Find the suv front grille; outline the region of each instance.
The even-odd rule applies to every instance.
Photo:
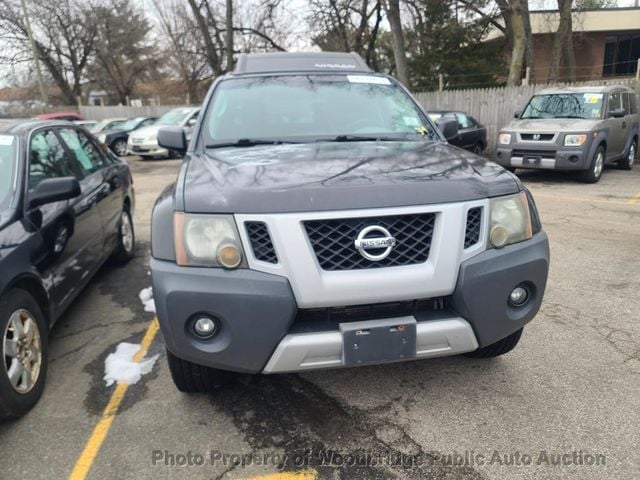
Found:
[[[555,159],[556,154],[556,150],[541,150],[537,151],[533,150],[513,150],[511,156],[514,157],[519,157],[523,158],[526,157],[539,157],[545,159]]]
[[[411,265],[426,262],[428,258],[434,229],[435,213],[415,214],[377,217],[305,221],[304,225],[318,261],[322,269],[331,271],[350,270]],[[396,244],[389,255],[381,261],[372,261],[363,257],[355,247],[355,240],[359,233],[367,226],[381,226],[387,229],[396,240]],[[370,253],[376,255],[385,249],[369,249]]]
[[[521,139],[527,141],[550,141],[554,139],[555,134],[551,133],[543,134],[523,133],[521,134],[520,135]]]
[[[245,222],[245,226],[250,240],[254,255],[257,260],[275,264],[279,262],[268,230],[266,224],[263,222]]]
[[[470,247],[478,243],[480,236],[480,231],[482,216],[482,207],[475,207],[468,210],[464,246],[465,249]]]

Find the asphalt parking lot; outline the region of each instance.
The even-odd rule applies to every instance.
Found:
[[[585,185],[559,173],[524,172],[520,175],[535,196],[551,244],[552,264],[545,300],[540,314],[526,329],[521,343],[512,353],[494,360],[474,360],[458,357],[348,370],[265,377],[243,377],[212,395],[186,396],[177,391],[170,380],[161,334],[154,336],[153,313],[145,313],[137,292],[150,285],[148,259],[150,210],[160,190],[176,176],[179,160],[141,161],[131,158],[138,204],[135,214],[138,257],[125,268],[106,266],[53,330],[50,345],[50,366],[45,393],[37,407],[23,419],[0,425],[0,478],[40,479],[77,478],[105,479],[210,478],[351,479],[640,479],[640,412],[637,398],[640,387],[640,167],[630,172],[608,168],[599,184]],[[149,343],[147,356],[160,353],[160,360],[140,382],[127,388],[104,386],[104,359],[121,342],[142,343]]]

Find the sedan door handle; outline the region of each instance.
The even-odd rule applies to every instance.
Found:
[[[623,121],[622,124],[622,128],[626,128],[627,124],[626,121]]]

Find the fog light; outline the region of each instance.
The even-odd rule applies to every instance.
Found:
[[[217,253],[217,259],[219,264],[224,267],[229,269],[233,269],[238,267],[241,263],[242,259],[242,255],[239,249],[235,245],[231,245],[227,244],[220,247]]]
[[[503,247],[506,243],[508,239],[508,233],[506,229],[500,225],[495,225],[491,228],[490,235],[490,241],[493,246],[497,248]]]
[[[526,288],[522,287],[515,287],[510,294],[509,300],[512,305],[517,306],[522,306],[528,299],[528,292]]]
[[[209,317],[204,317],[204,316],[197,319],[194,323],[193,329],[197,336],[204,339],[211,338],[215,334],[217,330],[217,326],[215,320]]]

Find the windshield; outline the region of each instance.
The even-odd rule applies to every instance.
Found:
[[[14,171],[17,161],[16,163],[15,144],[16,146],[15,136],[0,134],[0,212],[4,210],[10,203],[13,190],[12,186],[13,184]]]
[[[156,123],[158,125],[180,125],[186,117],[192,113],[192,109],[175,109],[166,113],[160,117]]]
[[[216,89],[204,123],[205,142],[207,146],[247,139],[259,139],[265,141],[314,141],[339,137],[375,137],[420,138],[427,134],[433,139],[438,138],[432,126],[409,96],[400,88],[385,77],[366,75],[294,75],[224,80]]]
[[[134,118],[126,121],[117,127],[120,129],[125,130],[132,130],[138,126],[138,125],[141,121],[142,120],[138,118]]]
[[[602,113],[604,101],[604,93],[563,93],[561,94],[555,94],[535,95],[530,101],[520,118],[524,119],[529,118],[574,118],[597,119],[602,118]]]

